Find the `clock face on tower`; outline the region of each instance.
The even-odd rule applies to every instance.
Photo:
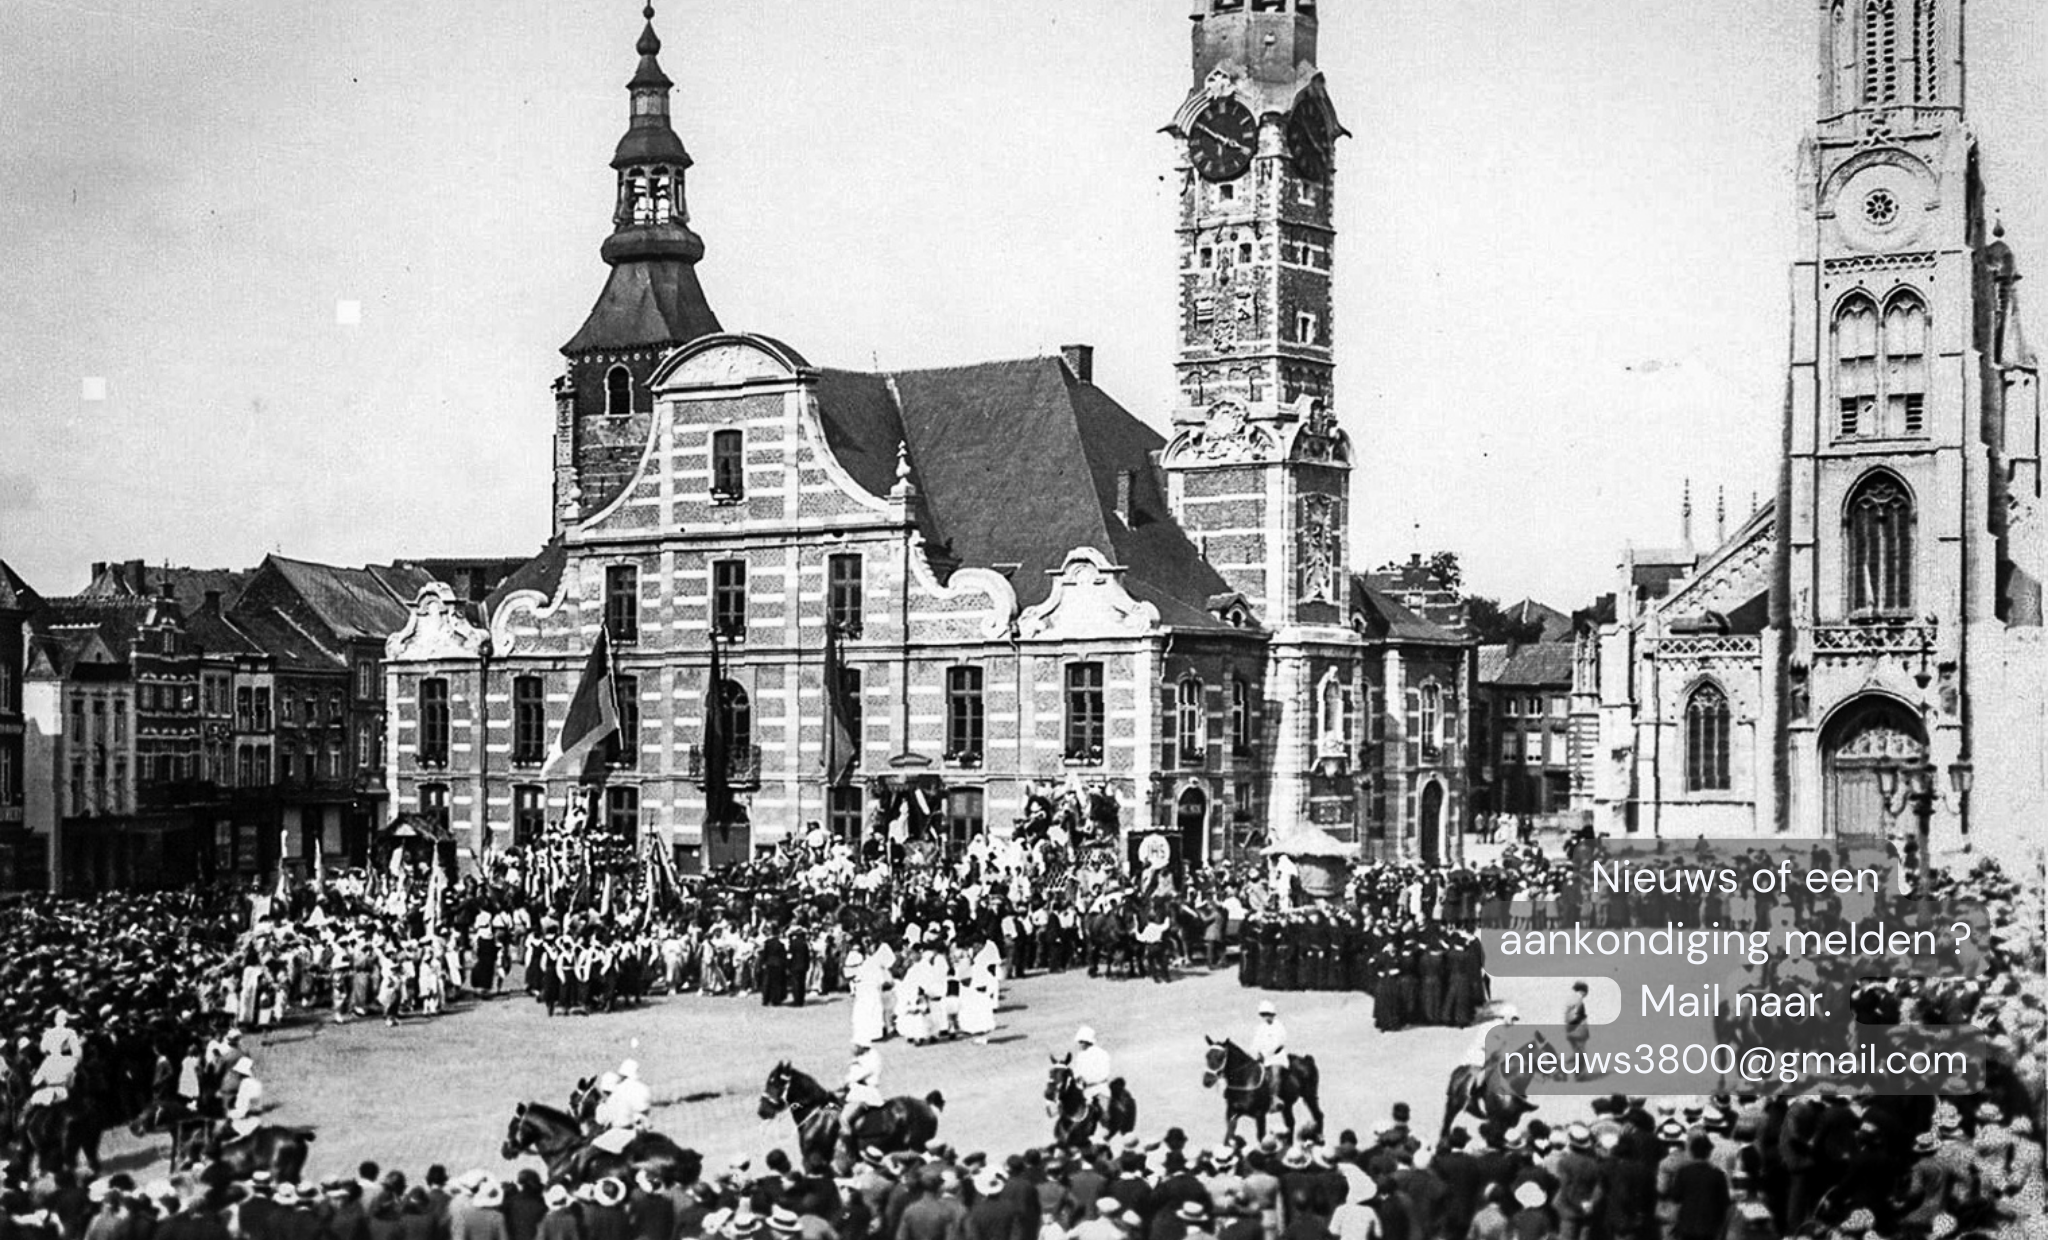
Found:
[[[1311,182],[1322,182],[1330,172],[1330,139],[1322,118],[1304,105],[1295,108],[1290,117],[1288,127],[1288,145],[1293,165],[1300,176]]]
[[[1193,122],[1189,139],[1190,158],[1197,172],[1206,181],[1221,182],[1237,179],[1248,170],[1257,145],[1257,121],[1249,109],[1235,99],[1223,99],[1211,104]]]

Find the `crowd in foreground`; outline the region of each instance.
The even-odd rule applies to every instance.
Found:
[[[137,1185],[129,1176],[0,1194],[0,1235],[12,1240],[885,1240],[1768,1240],[1794,1235],[1840,1240],[1950,1240],[2045,1233],[2040,1140],[2029,1120],[1985,1103],[1967,1115],[1945,1102],[1913,1133],[1898,1106],[1845,1098],[1653,1100],[1619,1095],[1597,1101],[1593,1121],[1552,1128],[1535,1119],[1505,1134],[1485,1124],[1477,1141],[1460,1125],[1435,1149],[1420,1140],[1402,1103],[1362,1141],[1347,1129],[1333,1143],[1192,1145],[1178,1128],[1155,1141],[1068,1151],[1038,1147],[998,1158],[936,1144],[916,1154],[862,1150],[843,1177],[794,1165],[780,1150],[686,1182],[610,1177],[571,1189],[524,1169],[508,1182],[480,1169],[453,1179],[435,1166],[417,1183],[373,1163],[316,1184],[273,1182],[266,1173],[236,1184],[205,1173]]]

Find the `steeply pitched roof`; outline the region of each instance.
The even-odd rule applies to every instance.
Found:
[[[1352,608],[1364,617],[1369,631],[1377,638],[1396,642],[1447,645],[1468,645],[1469,640],[1452,630],[1418,615],[1374,585],[1368,575],[1353,575],[1352,580]]]
[[[680,345],[721,329],[715,314],[709,307],[693,265],[685,261],[648,259],[622,262],[612,267],[604,288],[581,328],[561,350],[566,356],[603,349],[619,349]]]
[[[1489,647],[1484,649],[1505,652],[1490,677],[1483,663],[1479,683],[1516,687],[1569,687],[1573,680],[1574,646],[1572,642],[1549,642],[1545,641],[1510,647]]]
[[[508,575],[492,590],[483,603],[483,614],[486,619],[493,616],[504,599],[517,592],[535,590],[551,601],[559,588],[566,561],[564,540],[557,536],[544,545],[538,553]]]
[[[139,628],[153,605],[150,598],[70,596],[45,600],[29,619],[30,629],[58,674],[68,675],[77,660],[97,639],[118,663],[127,661]]]
[[[1504,617],[1517,624],[1538,623],[1542,627],[1539,640],[1547,642],[1561,641],[1570,638],[1572,631],[1572,618],[1566,614],[1532,599],[1525,599],[1503,609]]]
[[[202,606],[207,592],[219,592],[224,606],[232,606],[250,575],[247,570],[207,569],[178,566],[151,566],[138,561],[106,563],[79,597],[150,597],[159,595],[165,584],[170,585],[173,596],[188,614]]]
[[[1168,514],[1155,480],[1152,458],[1165,441],[1095,385],[1080,380],[1057,358],[1036,358],[882,375],[830,370],[820,372],[816,395],[828,445],[856,482],[875,495],[886,495],[896,482],[896,445],[904,441],[928,519],[928,535],[965,566],[1018,565],[1012,578],[1021,606],[1044,601],[1051,577],[1074,547],[1092,546],[1127,568],[1126,589],[1160,609],[1164,623],[1184,627],[1229,627],[1206,609],[1207,600],[1230,589]],[[1116,512],[1119,479],[1132,475],[1133,517],[1128,524]]]
[[[29,611],[41,603],[40,597],[5,561],[0,561],[0,611]]]
[[[330,566],[272,555],[265,558],[264,568],[275,571],[337,636],[343,639],[369,638],[380,639],[398,631],[407,623],[409,601],[434,578],[422,570],[402,565],[369,570]]]

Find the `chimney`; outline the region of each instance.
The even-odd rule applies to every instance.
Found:
[[[96,585],[104,576],[107,569],[107,562],[96,561],[92,563],[92,580]]]
[[[1138,474],[1136,470],[1119,470],[1116,476],[1116,487],[1115,508],[1118,516],[1128,528],[1134,525],[1134,515],[1135,491]]]
[[[1060,353],[1065,364],[1076,380],[1086,383],[1093,383],[1093,366],[1094,346],[1082,344],[1069,344],[1061,347]]]
[[[124,571],[129,590],[135,595],[146,597],[148,593],[145,576],[145,561],[141,559],[132,559],[125,562]]]

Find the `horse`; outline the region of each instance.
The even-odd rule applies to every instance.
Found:
[[[263,1124],[239,1135],[226,1125],[205,1141],[203,1159],[224,1166],[235,1180],[246,1180],[258,1170],[268,1171],[279,1183],[296,1183],[302,1174],[315,1133],[311,1128]]]
[[[82,1157],[94,1177],[100,1174],[99,1146],[104,1132],[115,1124],[107,1118],[113,1100],[101,1057],[89,1045],[75,1070],[65,1097],[57,1102],[38,1102],[33,1095],[19,1110],[14,1124],[20,1165],[32,1160],[45,1172],[72,1172]]]
[[[807,1166],[830,1166],[838,1153],[843,1134],[850,1149],[874,1146],[886,1153],[907,1150],[921,1150],[936,1136],[939,1113],[945,1102],[938,1090],[928,1093],[922,1100],[900,1095],[861,1114],[852,1132],[842,1134],[840,1120],[845,1095],[825,1090],[815,1079],[782,1060],[771,1071],[760,1094],[758,1115],[765,1122],[787,1110],[798,1131],[800,1150]]]
[[[1438,1144],[1442,1148],[1459,1113],[1464,1112],[1484,1122],[1496,1124],[1501,1132],[1511,1131],[1525,1114],[1539,1108],[1527,1098],[1527,1088],[1535,1074],[1531,1065],[1540,1053],[1553,1049],[1539,1032],[1520,1049],[1518,1057],[1523,1067],[1515,1073],[1506,1072],[1504,1051],[1490,1054],[1483,1069],[1474,1069],[1470,1064],[1461,1064],[1454,1068],[1446,1088],[1445,1114]]]
[[[1261,1141],[1265,1136],[1267,1116],[1276,1100],[1276,1087],[1267,1083],[1265,1071],[1257,1058],[1231,1041],[1206,1038],[1204,1088],[1222,1082],[1226,1105],[1226,1141],[1234,1140],[1236,1124],[1242,1118],[1251,1118]],[[1290,1055],[1288,1064],[1277,1074],[1277,1097],[1290,1141],[1295,1133],[1294,1104],[1304,1104],[1318,1133],[1324,1125],[1324,1117],[1319,1102],[1319,1071],[1312,1055]]]
[[[570,1184],[588,1183],[610,1176],[630,1180],[635,1172],[644,1172],[659,1183],[692,1184],[701,1176],[702,1156],[653,1131],[635,1132],[616,1153],[601,1147],[572,1114],[538,1102],[520,1103],[508,1125],[500,1156],[508,1160],[530,1153],[542,1159],[550,1182]]]
[[[1054,1120],[1055,1143],[1063,1148],[1082,1148],[1090,1145],[1098,1127],[1105,1127],[1104,1139],[1108,1140],[1135,1131],[1137,1123],[1136,1102],[1126,1088],[1123,1077],[1110,1081],[1110,1098],[1106,1108],[1096,1101],[1090,1101],[1073,1075],[1070,1054],[1052,1057],[1044,1096]]]
[[[1087,953],[1089,977],[1096,977],[1099,973],[1114,974],[1120,966],[1125,977],[1137,977],[1144,964],[1138,944],[1132,919],[1123,908],[1102,907],[1087,916],[1082,927]]]

